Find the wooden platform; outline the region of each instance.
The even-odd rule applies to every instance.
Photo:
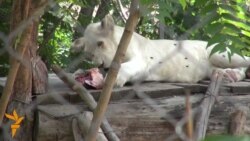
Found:
[[[177,139],[180,136],[175,133],[175,127],[180,125],[178,121],[184,116],[185,98],[185,90],[191,90],[191,95],[190,99],[194,108],[199,101],[203,98],[208,86],[209,81],[203,81],[197,84],[176,83],[150,82],[144,83],[135,88],[134,86],[128,86],[121,88],[115,88],[113,92],[106,116],[114,130],[122,141],[162,141],[172,137]],[[38,122],[37,129],[38,141],[69,141],[73,140],[72,128],[71,121],[75,116],[80,114],[88,109],[77,94],[70,90],[62,81],[58,79],[56,75],[51,74],[49,78],[49,92],[46,94],[38,95],[36,101],[38,104]],[[244,80],[244,81],[223,85],[217,98],[217,101],[213,108],[209,121],[207,133],[210,134],[215,134],[228,133],[229,119],[231,113],[235,111],[239,107],[246,107],[247,117],[249,119],[250,93],[250,80]],[[150,105],[142,99],[138,98],[136,91],[141,92],[152,99]],[[95,98],[97,100],[101,90],[90,90],[90,92]],[[0,77],[0,85],[4,85],[5,79]],[[248,120],[246,126],[250,127],[250,123]]]

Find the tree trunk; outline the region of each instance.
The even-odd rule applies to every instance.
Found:
[[[25,32],[29,31],[29,32],[26,36],[26,40],[22,41],[26,43],[22,43],[28,47],[25,48],[27,48],[25,52],[24,51],[24,56],[23,60],[25,64],[21,63],[20,67],[19,67],[14,86],[13,91],[13,98],[28,104],[31,100],[32,84],[32,80],[31,59],[32,58],[36,56],[36,53],[35,55],[37,49],[36,42],[38,22],[33,22],[26,26],[26,30],[22,31]],[[11,25],[11,31],[12,33],[14,29],[15,30],[20,27],[21,22],[27,20],[27,19],[30,15],[32,8],[34,5],[31,0],[25,0],[24,2],[19,0],[17,0],[13,2],[12,18]],[[20,47],[19,45],[16,47]]]
[[[110,0],[101,0],[101,2],[98,9],[96,13],[95,19],[98,21],[102,20],[109,12],[110,3],[111,5],[112,1]]]
[[[22,0],[14,0],[12,8],[12,18],[10,22],[10,35],[17,31],[21,30],[20,37],[16,34],[10,37],[10,43],[13,47],[13,50],[19,55],[19,48],[25,48],[23,58],[21,58],[21,61],[11,56],[11,65],[20,62],[20,66],[18,69],[14,84],[12,91],[12,96],[7,108],[7,113],[12,113],[15,109],[19,116],[23,116],[24,118],[14,137],[15,140],[22,141],[32,141],[33,116],[32,109],[35,107],[29,107],[29,104],[32,100],[32,93],[45,93],[47,86],[47,71],[46,67],[36,53],[38,48],[37,43],[38,28],[39,22],[39,18],[42,13],[43,12],[38,10],[42,7],[43,9],[47,3],[47,1]],[[20,28],[23,24],[25,29]],[[30,17],[32,17],[32,21],[29,21]],[[6,122],[9,122],[9,120],[5,120]],[[38,72],[40,73],[33,73]]]
[[[92,15],[94,11],[94,7],[99,3],[97,0],[94,0],[90,1],[86,7],[82,7],[80,11],[78,19],[77,19],[80,24],[80,27],[78,24],[75,29],[74,39],[78,38],[79,37],[83,36],[83,34],[84,30],[89,23],[91,23],[93,17],[92,16]]]

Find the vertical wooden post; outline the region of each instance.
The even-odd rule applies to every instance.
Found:
[[[212,74],[211,81],[205,96],[200,105],[199,110],[198,117],[197,115],[196,121],[195,132],[195,136],[194,140],[198,141],[203,139],[205,137],[207,128],[208,120],[211,112],[212,106],[213,106],[217,95],[218,95],[220,86],[221,86],[222,80],[222,75],[224,75],[220,72],[214,71]]]
[[[246,112],[243,110],[239,110],[241,109],[237,110],[231,114],[230,121],[229,133],[233,135],[243,135],[244,133],[244,128],[246,124]]]
[[[193,140],[193,124],[192,109],[192,104],[190,102],[190,92],[191,94],[190,90],[187,90],[185,91],[186,95],[186,114],[185,116],[187,117],[186,132],[188,139],[191,141]]]

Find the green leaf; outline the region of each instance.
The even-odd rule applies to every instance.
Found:
[[[204,14],[201,20],[201,23],[204,23],[209,24],[219,20],[221,17],[217,12],[217,10],[215,9],[212,11],[211,11],[205,15]]]
[[[246,45],[245,43],[240,40],[238,36],[236,36],[226,35],[226,37],[225,35],[226,39],[232,41],[233,44],[237,44],[243,47],[247,46]]]
[[[229,62],[231,62],[231,58],[233,54],[234,53],[229,53],[231,52],[227,51]]]
[[[227,13],[223,13],[222,12],[221,17],[227,20],[235,21],[242,22],[242,20],[241,20],[235,16],[231,14]]]
[[[212,11],[217,10],[218,6],[217,4],[213,3],[211,4],[210,4],[206,6],[203,8],[202,9],[200,13],[202,14],[200,15],[206,15],[208,13]]]
[[[238,13],[239,12],[236,8],[231,5],[221,4],[220,7],[225,10],[229,12],[230,13]]]
[[[240,30],[238,31],[233,30],[233,29],[225,27],[224,26],[220,33],[226,36],[228,35],[231,36],[239,36],[240,34]]]
[[[222,52],[226,51],[226,46],[222,43],[215,45],[211,51],[209,55],[210,58],[214,53],[220,52]]]
[[[242,30],[241,33],[246,36],[249,37],[250,37],[250,32],[248,31]]]
[[[203,0],[195,0],[195,6],[199,6],[198,7],[202,6],[202,7],[208,3],[209,2],[211,1]]]
[[[243,56],[242,52],[240,48],[236,48],[234,43],[231,47],[230,45],[230,50],[232,55],[235,54],[237,54],[243,57]]]
[[[205,30],[207,34],[209,34],[210,37],[213,36],[218,33],[223,29],[223,25],[222,24],[217,22],[217,23],[212,24],[208,25],[206,29]]]
[[[245,37],[241,37],[241,40],[246,44],[248,44],[245,46],[250,48],[250,37],[249,37],[243,36]]]
[[[180,4],[181,4],[183,9],[185,9],[187,4],[186,5],[186,0],[179,0]]]
[[[229,23],[224,23],[224,27],[230,29],[235,32],[238,33],[242,32],[241,31],[241,29],[233,24]]]
[[[206,46],[209,46],[216,43],[224,43],[225,41],[225,35],[221,34],[217,34],[211,38],[208,42],[208,45]]]
[[[149,5],[152,4],[153,1],[151,0],[140,0],[140,3],[145,5]]]

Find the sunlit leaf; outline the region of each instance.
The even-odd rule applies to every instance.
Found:
[[[227,50],[227,54],[229,62],[231,62],[232,53],[228,51]]]
[[[228,38],[227,39],[227,40],[231,40],[234,44],[237,44],[244,47],[245,46],[247,45],[239,39],[241,38],[237,37],[239,36],[234,36],[228,35],[224,37]]]
[[[203,0],[195,0],[195,6],[199,6],[197,7],[202,6],[207,5],[205,4],[211,1]]]
[[[240,48],[235,47],[235,44],[233,44],[230,48],[231,54],[237,54],[243,57],[242,52]]]
[[[221,16],[222,17],[227,20],[236,21],[240,22],[243,20],[241,20],[235,16],[231,14],[227,13],[222,13]]]
[[[220,7],[225,10],[231,13],[235,13],[240,12],[232,6],[231,5],[221,4]]]
[[[241,31],[239,27],[238,27],[233,24],[227,23],[222,24],[227,28],[232,30],[233,31],[237,33],[240,33]]]
[[[179,0],[180,4],[181,4],[183,9],[185,9],[187,4],[186,5],[186,0]]]

